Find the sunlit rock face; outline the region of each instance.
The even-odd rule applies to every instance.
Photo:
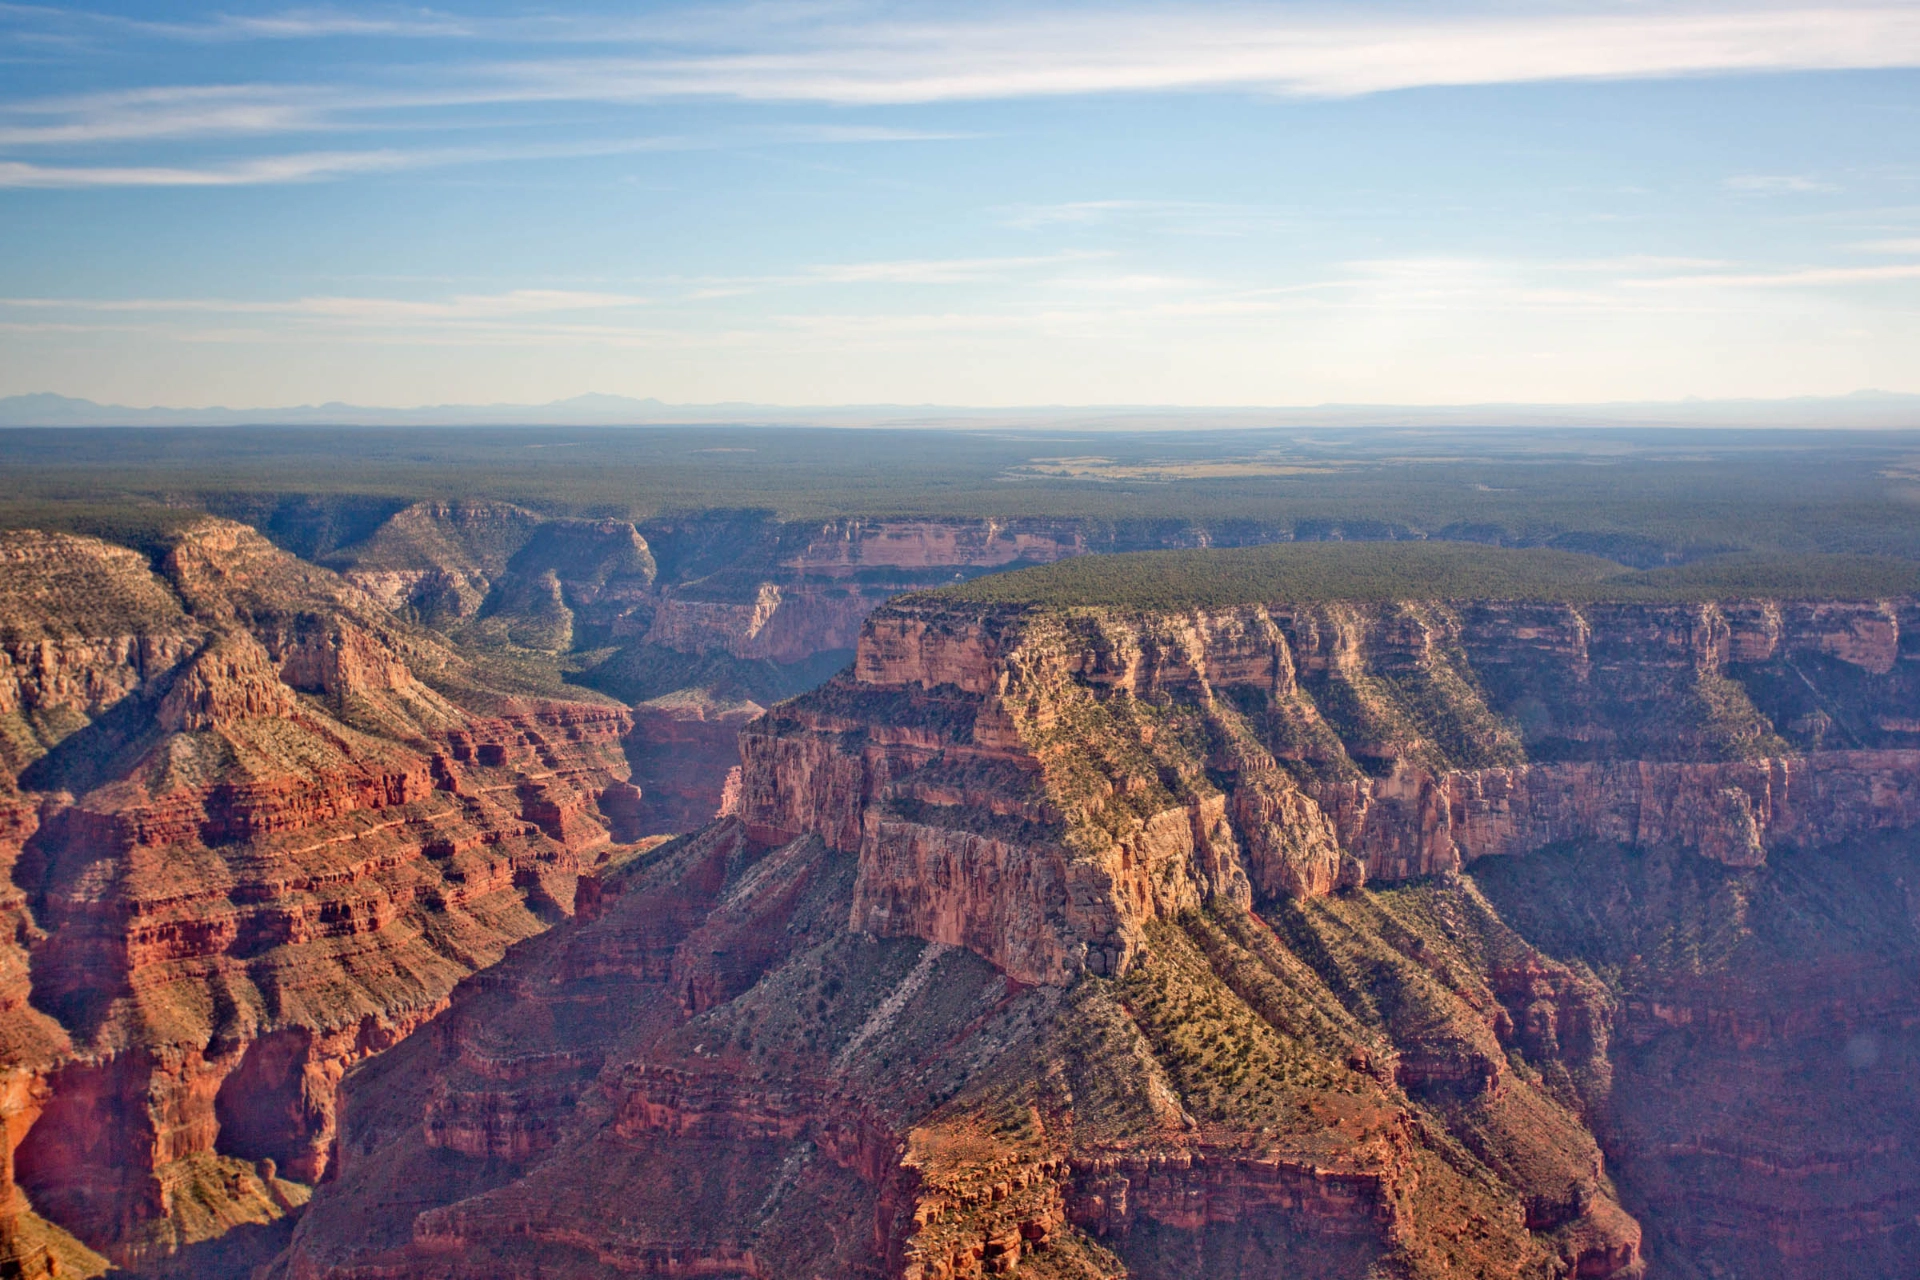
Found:
[[[558,702],[503,693],[440,639],[401,623],[351,583],[275,549],[249,528],[209,519],[186,530],[156,570],[134,552],[82,538],[15,532],[0,545],[0,725],[6,736],[0,848],[14,884],[0,1010],[5,1045],[6,1221],[0,1221],[0,1268],[46,1274],[46,1247],[7,1241],[42,1236],[41,1217],[125,1264],[157,1257],[240,1224],[270,1221],[297,1209],[334,1160],[337,1085],[350,1065],[393,1044],[444,1007],[455,983],[572,910],[575,880],[610,848],[638,803],[621,751],[630,716],[608,701]]]
[[[1324,895],[1346,884],[1455,872],[1477,859],[1579,840],[1686,849],[1732,867],[1761,865],[1771,844],[1812,847],[1920,823],[1920,753],[1902,744],[1899,712],[1917,693],[1898,664],[1904,603],[1751,602],[1734,605],[1267,605],[1179,615],[934,603],[892,605],[868,623],[851,673],[749,726],[743,739],[743,817],[766,840],[810,832],[861,858],[855,911],[859,927],[975,947],[1022,980],[1057,982],[1081,971],[1123,971],[1146,926],[1208,901]],[[1843,749],[1770,703],[1817,662],[1846,718],[1874,726]]]
[[[275,1274],[296,1277],[617,1276],[1626,1276],[1724,1265],[1789,1276],[1890,1274],[1912,1257],[1920,1171],[1899,1140],[1905,1105],[1862,1105],[1875,1088],[1899,1093],[1920,1001],[1915,786],[1907,603],[1755,602],[1706,606],[1284,605],[1175,614],[918,601],[887,605],[866,622],[849,672],[745,725],[730,818],[583,881],[577,918],[520,949],[424,1029],[347,1080],[336,1178],[322,1188]]]

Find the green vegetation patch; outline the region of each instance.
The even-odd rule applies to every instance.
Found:
[[[1875,598],[1920,593],[1920,562],[1848,555],[1719,558],[1676,568],[1633,572],[1600,557],[1539,548],[1513,549],[1464,543],[1420,542],[1285,543],[1243,548],[1165,551],[1084,557],[977,579],[930,593],[925,598],[992,604],[1135,608],[1149,610],[1206,609],[1260,603],[1386,602],[1404,600],[1517,600],[1570,602],[1680,602],[1759,597]]]
[[[145,631],[187,631],[192,627],[176,598],[150,570],[145,558],[135,552],[75,535],[24,530],[0,533],[0,637],[10,644],[56,639],[115,637]]]

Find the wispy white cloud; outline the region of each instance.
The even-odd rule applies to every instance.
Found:
[[[1339,97],[1434,86],[1920,66],[1920,8],[1905,3],[1786,7],[1764,3],[1651,7],[1590,0],[1585,7],[1428,13],[1364,7],[1317,10],[1201,5],[969,11],[940,21],[879,16],[865,6],[759,6],[705,9],[638,22],[595,23],[557,16],[479,21],[428,11],[289,10],[280,14],[221,18],[196,32],[281,37],[410,35],[445,39],[450,52],[437,64],[398,67],[371,57],[355,65],[353,83],[174,87],[60,103],[13,103],[6,109],[51,117],[0,123],[0,145],[267,132],[447,108],[558,102],[613,104],[688,97],[846,104],[901,104],[1068,95],[1237,89],[1294,96]],[[477,54],[457,37],[521,32],[516,48],[546,48],[550,56],[505,58]],[[1750,174],[1728,184],[1746,190],[1821,190],[1817,179]],[[0,5],[0,13],[84,17],[42,7]],[[1078,206],[1078,216],[1100,217],[1103,201]],[[605,52],[580,57],[573,46],[589,41]],[[911,136],[868,131],[871,141]]]
[[[1839,190],[1837,184],[1805,175],[1748,174],[1728,177],[1723,184],[1729,189],[1742,192],[1766,194],[1797,194],[1831,192]]]
[[[156,34],[198,38],[473,37],[521,43],[673,46],[676,52],[633,59],[569,61],[563,65],[621,93],[888,102],[1237,86],[1333,97],[1428,85],[1915,65],[1920,58],[1920,15],[1907,3],[1781,6],[1764,2],[1646,6],[1592,1],[1527,12],[1492,6],[1437,17],[1398,7],[1329,5],[1314,9],[1168,3],[1068,8],[982,6],[911,20],[869,4],[765,4],[709,6],[630,19],[539,13],[482,19],[417,8],[310,8],[169,24],[36,6],[0,6],[0,10],[123,25]],[[544,80],[546,64],[525,63],[522,72]]]
[[[1884,239],[1857,243],[1849,247],[1862,252],[1876,253],[1920,255],[1920,237]]]
[[[1862,267],[1809,267],[1780,271],[1689,274],[1621,281],[1624,286],[1646,289],[1699,288],[1704,287],[1737,288],[1809,287],[1863,284],[1920,279],[1920,262]]]
[[[175,30],[194,35],[273,39],[304,39],[334,37],[457,37],[474,35],[478,24],[454,16],[423,9],[400,10],[388,13],[361,13],[332,9],[292,9],[273,14],[251,15],[221,15],[212,22],[195,27],[181,26]]]
[[[244,84],[159,86],[0,103],[0,148],[71,148],[95,144],[181,142],[206,139],[429,128],[435,131],[464,128],[497,130],[502,121],[494,115],[460,116],[460,109],[511,105],[514,95],[457,86],[382,88],[248,83]],[[702,148],[866,144],[955,140],[982,136],[976,132],[869,124],[798,122],[718,129],[699,141],[681,140]],[[602,144],[580,140],[569,144],[586,154]],[[555,145],[540,147],[541,154],[555,154]]]
[[[1619,7],[1413,17],[1402,11],[1329,11],[1317,17],[1266,9],[1201,7],[1068,10],[919,22],[827,23],[768,46],[703,53],[520,60],[486,69],[509,92],[618,100],[692,96],[872,104],[1233,88],[1302,96],[1342,97],[1416,87],[1912,66],[1920,63],[1920,11],[1909,4],[1825,7]]]
[[[260,85],[228,85],[220,86],[171,86],[10,103],[0,108],[0,147],[51,146],[175,138],[287,133],[325,128],[329,120],[310,92]]]
[[[332,8],[295,8],[264,14],[218,14],[201,21],[169,21],[123,15],[75,7],[0,3],[0,19],[16,25],[36,24],[45,27],[192,41],[306,39],[336,37],[459,37],[479,34],[486,25],[428,9],[392,7],[377,11],[355,11]]]
[[[0,161],[0,187],[25,188],[192,187],[224,187],[298,182],[327,177],[401,169],[417,163],[417,157],[398,151],[365,151],[361,152],[323,152],[265,157],[207,167],[171,166],[72,166]]]
[[[54,165],[0,160],[0,188],[229,187],[294,183],[353,175],[467,164],[562,159],[688,149],[708,145],[671,136],[579,141],[552,141],[528,145],[294,153],[203,164],[170,166]]]
[[[572,290],[523,289],[491,294],[458,295],[438,301],[361,296],[322,296],[283,300],[184,298],[79,299],[50,297],[0,297],[0,309],[151,314],[180,313],[293,316],[360,321],[421,321],[484,319],[592,310],[621,309],[647,305],[651,299],[637,295]]]

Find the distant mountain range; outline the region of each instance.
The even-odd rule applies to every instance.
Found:
[[[1052,406],[984,408],[926,405],[783,406],[737,402],[690,405],[594,393],[541,404],[442,405],[401,408],[330,403],[278,408],[133,408],[41,392],[0,398],[0,427],[323,425],[445,425],[607,426],[700,423],[951,427],[1070,426],[1113,429],[1174,429],[1182,427],[1331,426],[1659,426],[1920,428],[1920,395],[1868,390],[1843,396],[1776,399],[1657,401],[1569,405],[1505,404],[1438,406],[1336,404],[1294,407]]]

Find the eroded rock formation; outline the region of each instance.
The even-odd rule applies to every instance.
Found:
[[[869,623],[852,673],[750,725],[743,739],[745,815],[765,842],[811,832],[862,859],[855,917],[862,927],[975,947],[1023,981],[1062,982],[1078,972],[1123,973],[1149,924],[1217,899],[1245,907],[1257,896],[1315,896],[1349,883],[1455,872],[1475,859],[1579,840],[1687,848],[1731,866],[1757,865],[1771,843],[1815,846],[1920,823],[1920,758],[1896,715],[1919,691],[1899,664],[1902,636],[1920,632],[1912,604],[1799,602],[1720,605],[1275,605],[1176,615],[935,602],[892,605]],[[1823,722],[1850,726],[1848,749],[1832,750]]]
[[[1916,754],[1912,603],[1263,605],[1203,613],[985,606],[932,597],[888,605],[867,622],[852,671],[746,726],[734,818],[583,880],[580,917],[522,948],[425,1029],[348,1078],[337,1178],[324,1187],[275,1274],[305,1280],[657,1275],[812,1276],[1636,1276],[1652,1244],[1664,1274],[1869,1277],[1913,1262],[1920,1169],[1906,1154],[1904,1105],[1877,1117],[1865,1094],[1906,1078],[1920,1001]]]
[[[340,1169],[301,1224],[279,1273],[289,1277],[843,1276],[1360,1274],[1373,1264],[1399,1275],[1634,1275],[1640,1230],[1618,1207],[1577,1108],[1606,1038],[1610,1008],[1602,988],[1521,944],[1467,888],[1433,887],[1392,905],[1363,897],[1325,902],[1284,936],[1243,910],[1201,910],[1153,927],[1151,945],[1125,979],[1024,985],[964,947],[847,929],[856,866],[811,834],[765,850],[733,819],[597,878],[584,920],[528,944],[432,1025],[350,1078]],[[1331,984],[1392,972],[1402,999],[1356,1017]],[[1457,932],[1445,950],[1419,951],[1407,915],[1444,917]],[[1309,936],[1320,942],[1319,970],[1296,958]]]
[[[349,1066],[397,1042],[443,1007],[455,983],[571,911],[577,876],[629,832],[639,804],[621,752],[629,715],[609,702],[514,696],[433,634],[403,624],[352,584],[277,550],[247,527],[210,519],[185,529],[156,572],[136,553],[88,539],[17,532],[0,537],[0,850],[15,886],[0,966],[0,1042],[4,1042],[5,1197],[15,1233],[44,1234],[24,1205],[124,1264],[159,1257],[239,1223],[275,1220],[298,1206],[334,1159],[336,1086]],[[46,1250],[12,1249],[0,1220],[0,1269],[46,1275]]]

